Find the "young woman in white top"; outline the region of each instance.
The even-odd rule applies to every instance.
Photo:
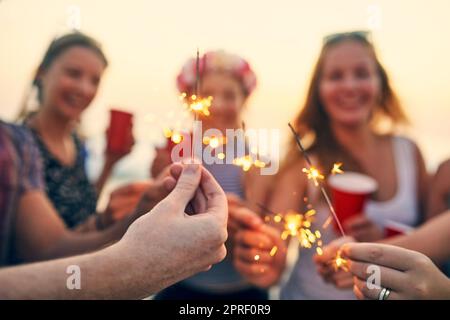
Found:
[[[387,219],[414,227],[423,220],[422,210],[426,196],[427,178],[424,162],[417,146],[410,140],[393,134],[395,127],[407,119],[391,86],[386,72],[377,57],[373,46],[365,32],[351,32],[336,34],[326,37],[311,80],[305,103],[293,124],[302,137],[312,135],[313,141],[307,150],[314,163],[322,172],[327,172],[335,162],[343,162],[345,170],[363,173],[372,177],[377,181],[379,188],[367,204],[364,213],[344,224],[345,232],[359,241],[375,241],[384,237],[383,226]],[[279,175],[269,206],[274,212],[285,212],[290,209],[302,212],[306,211],[304,197],[310,202],[317,211],[315,226],[321,230],[324,245],[341,235],[330,227],[326,229],[321,228],[330,213],[319,191],[301,171],[306,165],[293,139],[283,167]],[[236,235],[237,243],[234,250],[235,266],[250,282],[260,286],[270,286],[278,282],[285,267],[286,250],[280,250],[273,258],[269,253],[272,244],[281,245],[273,228],[266,225],[260,229],[242,230]],[[314,250],[300,249],[300,254],[287,283],[282,286],[281,299],[350,299],[355,297],[351,290],[340,290],[325,282],[318,274],[313,260]],[[382,134],[378,130],[380,123],[391,123],[391,131]],[[254,258],[256,254],[260,255],[257,262]],[[263,246],[255,244],[265,242]]]

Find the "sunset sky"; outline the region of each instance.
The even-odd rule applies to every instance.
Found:
[[[83,119],[83,127],[89,137],[102,137],[108,120],[107,110],[113,105],[134,112],[136,117],[136,135],[144,145],[162,140],[161,127],[150,118],[168,120],[170,110],[180,110],[174,79],[179,69],[188,57],[194,55],[197,47],[202,51],[222,48],[241,55],[250,61],[258,77],[259,85],[249,104],[246,119],[248,126],[260,128],[282,128],[284,138],[288,133],[287,123],[296,113],[304,97],[306,87],[324,35],[341,31],[371,29],[377,50],[413,123],[407,134],[417,141],[423,152],[429,169],[434,170],[437,164],[450,156],[450,1],[446,0],[373,0],[320,0],[314,1],[294,0],[260,1],[228,0],[155,1],[71,0],[0,0],[0,117],[5,120],[13,120],[39,61],[52,38],[76,27],[99,40],[103,45],[110,62],[98,95]],[[150,152],[150,146],[136,150],[137,154]]]

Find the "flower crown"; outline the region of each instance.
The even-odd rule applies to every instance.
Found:
[[[229,72],[240,80],[244,88],[246,95],[250,95],[257,85],[256,76],[247,61],[236,55],[228,53],[222,50],[217,51],[211,51],[204,54],[199,61],[199,69],[200,77],[202,77],[205,73],[213,71],[222,71]],[[196,79],[196,58],[191,58],[185,63],[177,77],[177,87],[180,92],[192,93],[194,90]]]

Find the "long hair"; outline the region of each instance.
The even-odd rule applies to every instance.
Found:
[[[293,121],[293,126],[302,138],[307,138],[311,141],[307,149],[315,154],[319,162],[317,165],[325,171],[332,167],[333,162],[344,162],[346,169],[360,170],[361,166],[357,162],[349,153],[336,139],[332,131],[328,115],[320,98],[319,85],[321,80],[324,61],[329,50],[344,41],[353,41],[359,43],[369,50],[375,62],[377,71],[381,85],[380,96],[371,116],[369,124],[374,131],[379,130],[382,125],[388,124],[388,132],[392,132],[396,125],[409,122],[391,85],[386,71],[377,57],[374,47],[367,37],[356,33],[346,33],[325,42],[322,48],[317,62],[314,68],[304,104],[299,113]],[[291,138],[285,160],[282,166],[282,170],[289,167],[298,161],[301,156],[294,138]]]
[[[34,88],[37,90],[37,98],[39,103],[42,103],[43,99],[43,89],[40,77],[42,73],[48,70],[49,68],[58,57],[72,47],[83,47],[91,50],[98,55],[98,56],[107,68],[108,63],[107,59],[101,48],[101,45],[94,39],[80,32],[74,32],[62,36],[52,41],[46,52],[33,77],[31,86],[26,94],[22,103],[22,107],[17,120],[23,120],[27,118],[30,113],[28,109],[28,101]]]

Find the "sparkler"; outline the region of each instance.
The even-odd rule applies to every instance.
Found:
[[[199,96],[200,76],[200,57],[199,50],[197,47],[196,58],[196,77],[194,90],[194,94],[190,95],[184,92],[180,96],[180,100],[184,100],[184,106],[190,111],[194,113],[194,122],[195,124],[198,120],[199,113],[209,117],[210,113],[209,109],[212,104],[213,96],[203,97]],[[194,155],[194,138],[192,141],[192,150],[191,157],[193,161]]]
[[[342,269],[342,270],[347,272],[349,271],[348,266],[347,260],[341,257],[341,251],[338,251],[336,257],[330,262],[336,272],[338,269]]]
[[[320,255],[323,253],[322,246],[321,234],[319,230],[312,230],[311,225],[314,220],[316,212],[314,209],[310,209],[303,214],[291,210],[284,214],[274,212],[260,204],[256,204],[262,209],[270,213],[272,215],[264,217],[265,222],[270,222],[272,219],[275,224],[282,224],[283,230],[281,234],[281,239],[285,241],[289,237],[296,237],[301,247],[309,249],[316,245],[316,252]],[[275,246],[270,250],[270,255],[273,256],[277,253],[279,247]]]
[[[183,135],[179,132],[175,130],[172,130],[168,128],[164,128],[163,130],[164,136],[172,141],[173,143],[177,144],[181,143],[183,139]]]
[[[333,169],[332,167],[331,174],[333,175],[338,174],[342,174],[343,172],[344,171],[340,168],[342,165],[342,163],[340,162],[338,163],[333,164]]]
[[[330,210],[342,235],[343,236],[347,236],[346,235],[341,224],[329,197],[326,191],[322,185],[318,180],[321,179],[323,180],[323,176],[313,165],[306,151],[303,146],[297,133],[290,123],[288,125],[294,135],[296,142],[300,149],[307,163],[307,168],[304,168],[302,171],[308,173],[308,179],[312,179],[315,185],[320,188],[322,194]]]
[[[254,166],[258,168],[264,168],[266,165],[266,163],[258,159],[258,153],[255,147],[249,154],[244,155],[244,156],[233,159],[233,164],[238,166],[241,167],[244,172],[246,172],[250,170],[252,166]],[[246,127],[244,122],[243,120],[241,124],[244,132],[244,139],[245,137],[245,131]]]
[[[297,144],[307,164],[307,168],[304,168],[302,171],[306,173],[308,178],[314,181],[315,186],[320,188],[321,192],[338,227],[342,235],[345,236],[345,233],[333,206],[327,193],[325,189],[319,180],[323,180],[324,176],[314,167],[307,153],[302,144],[299,136],[291,124],[289,123],[288,125],[294,135]],[[338,252],[337,255],[331,262],[336,270],[340,268],[346,271],[348,270],[346,266],[346,260],[340,256],[340,252]],[[340,168],[343,163],[336,163],[331,170],[332,174],[342,173],[343,172]],[[331,220],[329,216],[324,225],[328,226]],[[322,249],[316,251],[319,255],[323,253]]]

